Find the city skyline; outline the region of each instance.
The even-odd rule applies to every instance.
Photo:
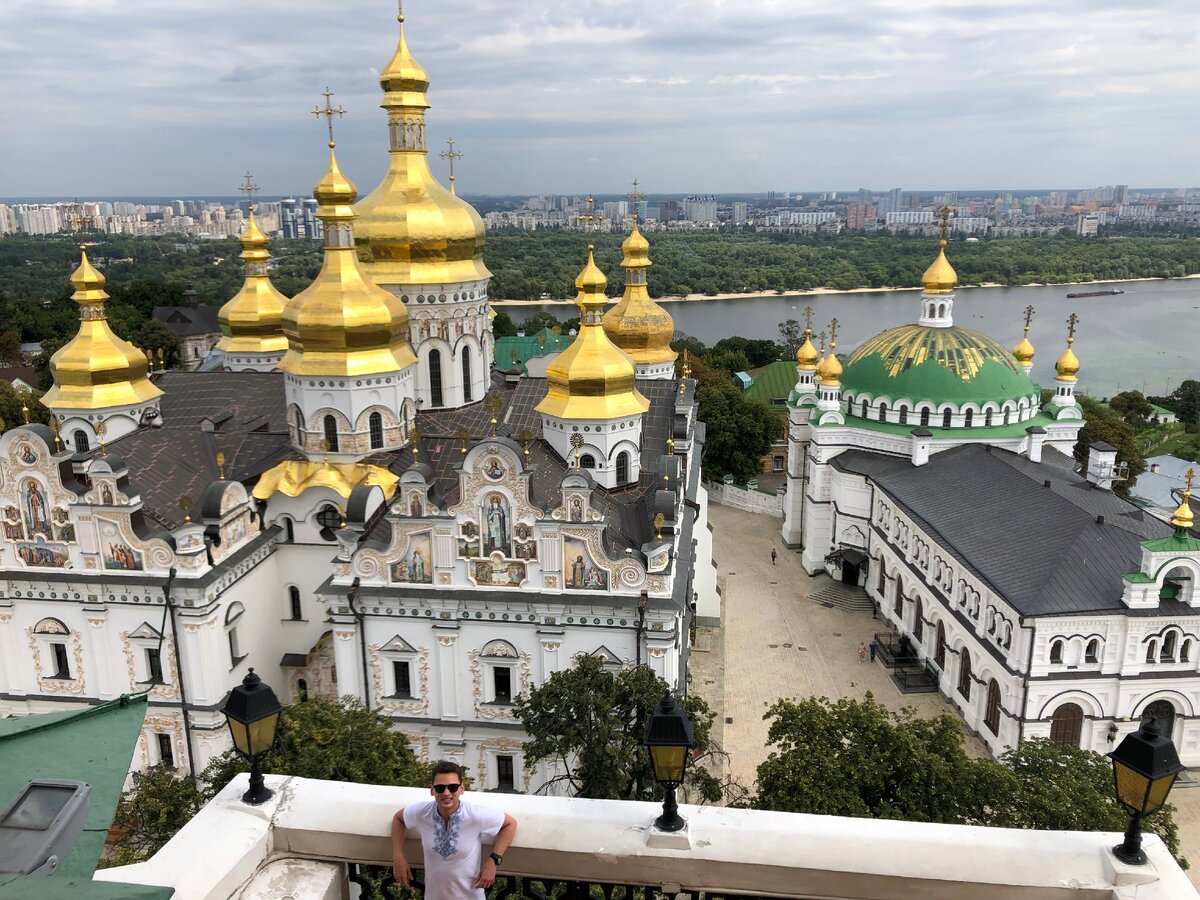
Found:
[[[501,11],[478,0],[410,1],[406,10],[409,45],[431,76],[430,147],[452,136],[467,155],[456,170],[464,194],[619,192],[635,174],[652,193],[820,190],[822,185],[872,183],[866,186],[979,184],[1189,184],[1197,125],[1180,112],[1196,105],[1199,65],[1189,52],[1198,15],[1181,0],[1151,4],[1065,2],[1055,11],[1018,1],[989,4],[871,0],[846,13],[781,2],[664,2],[651,8],[619,0],[578,7],[539,0]],[[395,48],[394,2],[387,0],[341,9],[307,0],[268,0],[248,8],[221,0],[198,11],[147,2],[15,1],[0,11],[4,71],[16,89],[0,196],[228,195],[245,168],[253,170],[265,194],[288,194],[316,180],[323,166],[323,132],[309,114],[327,83],[350,112],[338,125],[339,158],[363,192],[379,180],[386,162],[377,73]],[[1145,136],[1154,134],[1153,157],[1147,159]],[[445,181],[444,164],[434,156],[433,169]]]

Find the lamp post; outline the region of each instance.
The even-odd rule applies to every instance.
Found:
[[[265,786],[261,764],[262,757],[274,748],[278,734],[278,725],[282,707],[272,689],[251,668],[241,684],[231,690],[222,711],[227,718],[236,751],[251,762],[249,788],[242,798],[246,804],[260,805],[274,794]]]
[[[675,791],[682,782],[689,754],[694,742],[692,724],[683,708],[668,691],[659,702],[646,725],[644,743],[649,753],[656,783],[662,784],[665,790],[662,815],[655,819],[655,828],[665,832],[677,832],[685,828],[686,822],[679,814]]]
[[[1141,824],[1143,819],[1157,811],[1164,805],[1178,775],[1185,767],[1181,765],[1175,749],[1170,739],[1163,735],[1158,720],[1151,718],[1143,721],[1137,732],[1127,735],[1113,752],[1107,754],[1113,761],[1116,798],[1132,814],[1123,843],[1113,848],[1114,855],[1122,862],[1132,865],[1144,865],[1148,858],[1141,848]]]

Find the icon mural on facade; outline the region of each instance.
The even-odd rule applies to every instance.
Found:
[[[527,571],[524,563],[503,560],[498,553],[492,559],[473,562],[473,576],[476,584],[500,587],[519,587],[526,579]]]
[[[483,527],[483,554],[487,555],[499,551],[506,556],[510,555],[510,533],[511,514],[506,500],[502,495],[494,493],[486,497],[481,508]]]
[[[24,481],[21,490],[21,496],[24,507],[24,521],[30,537],[40,533],[52,538],[45,492],[37,481],[31,478]]]
[[[505,476],[506,472],[500,461],[497,457],[490,457],[485,464],[484,473],[486,477],[492,480],[500,480]]]
[[[572,537],[564,537],[564,581],[567,588],[579,590],[608,590],[608,573],[594,564],[583,540]]]
[[[114,522],[98,518],[97,521],[105,569],[114,570],[143,570],[143,555],[130,547],[121,534],[118,525]]]
[[[67,565],[69,558],[65,545],[49,544],[39,536],[35,544],[18,544],[17,553],[19,557],[26,566],[62,568]]]
[[[431,538],[429,531],[410,535],[407,549],[404,556],[391,567],[391,580],[395,583],[432,583],[432,561]]]

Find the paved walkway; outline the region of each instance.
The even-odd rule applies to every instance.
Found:
[[[765,711],[776,699],[814,696],[861,697],[869,690],[879,703],[894,709],[909,705],[927,717],[953,708],[940,694],[900,694],[884,665],[858,663],[857,644],[886,629],[867,612],[847,612],[808,600],[809,593],[830,582],[822,576],[810,577],[802,570],[798,552],[785,550],[779,538],[781,520],[713,504],[709,508],[720,587],[722,591],[722,628],[700,629],[691,664],[691,689],[708,701],[717,714],[716,737],[729,755],[726,772],[753,790],[756,770],[768,753]],[[1200,786],[1177,788],[1172,796],[1184,854],[1193,862],[1188,874],[1200,888]],[[984,757],[988,752],[980,740],[967,736],[967,752]],[[773,546],[779,554],[774,566],[769,555]]]

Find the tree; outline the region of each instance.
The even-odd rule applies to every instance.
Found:
[[[783,418],[766,403],[747,398],[722,372],[697,363],[694,372],[698,381],[697,391],[698,417],[706,425],[706,440],[702,465],[703,476],[710,480],[719,480],[726,474],[732,475],[737,483],[744,483],[761,472],[761,457],[769,452],[774,442],[784,433],[785,425]]]
[[[40,352],[33,357],[32,364],[38,374],[40,390],[46,391],[53,385],[53,378],[50,364],[52,356],[66,343],[68,339],[48,338],[41,342],[42,347]]]
[[[804,331],[799,322],[793,319],[789,319],[778,324],[780,338],[776,343],[778,359],[793,359],[804,341]]]
[[[7,367],[21,365],[25,361],[20,349],[21,339],[19,331],[11,330],[0,331],[0,366]]]
[[[500,337],[515,336],[517,329],[510,316],[505,310],[497,313],[496,317],[492,321],[492,328],[494,337],[498,338]]]
[[[734,336],[720,339],[711,349],[711,354],[740,353],[747,361],[748,367],[753,368],[764,366],[778,359],[778,347],[775,342],[768,340],[753,340],[738,336]]]
[[[194,779],[187,777],[178,777],[171,771],[161,766],[132,774],[132,788],[122,796],[118,804],[113,825],[120,835],[114,843],[111,853],[102,858],[100,867],[128,865],[150,857],[169,841],[172,836],[197,813],[204,803],[204,798]]]
[[[1110,408],[1128,425],[1136,427],[1150,419],[1154,412],[1152,405],[1140,391],[1132,390],[1119,393],[1112,397],[1109,403]]]
[[[392,729],[390,719],[376,710],[368,710],[356,699],[347,697],[338,702],[314,698],[285,708],[280,720],[278,745],[265,760],[266,770],[275,774],[327,780],[388,785],[428,786],[430,768],[416,759],[404,734]],[[230,749],[210,762],[201,777],[205,785],[205,799],[211,798],[237,774],[249,770],[249,763]]]
[[[143,350],[152,351],[157,359],[158,352],[163,350],[163,362],[167,368],[175,368],[180,364],[181,348],[181,343],[179,338],[164,322],[151,318],[146,320],[132,335],[130,341]]]
[[[1073,455],[1077,462],[1086,467],[1090,444],[1099,441],[1106,442],[1117,449],[1117,461],[1127,463],[1128,471],[1126,479],[1115,484],[1112,490],[1119,496],[1128,499],[1131,487],[1139,475],[1146,470],[1145,458],[1137,446],[1135,433],[1131,427],[1120,419],[1114,411],[1089,398],[1081,396],[1077,399],[1084,413],[1085,423],[1078,436]]]
[[[525,745],[525,764],[528,769],[544,760],[552,760],[561,773],[539,788],[539,793],[558,783],[566,784],[574,796],[597,799],[647,800],[662,794],[656,788],[648,756],[642,745],[645,726],[650,714],[669,686],[646,666],[609,671],[600,657],[580,654],[571,669],[554,672],[546,682],[518,699],[514,709],[530,739]],[[696,758],[687,771],[685,787],[708,802],[721,799],[721,785],[703,766],[705,756],[713,750],[709,739],[714,715],[702,698],[690,693],[682,702],[693,724]]]
[[[36,391],[30,392],[18,391],[8,382],[0,379],[0,417],[3,421],[3,426],[0,431],[5,431],[24,424],[27,409],[30,423],[48,424],[50,415],[49,410],[40,403],[41,393]]]
[[[1172,398],[1175,402],[1174,409],[1180,421],[1188,425],[1195,425],[1200,423],[1200,381],[1190,379],[1185,381],[1172,393]]]

